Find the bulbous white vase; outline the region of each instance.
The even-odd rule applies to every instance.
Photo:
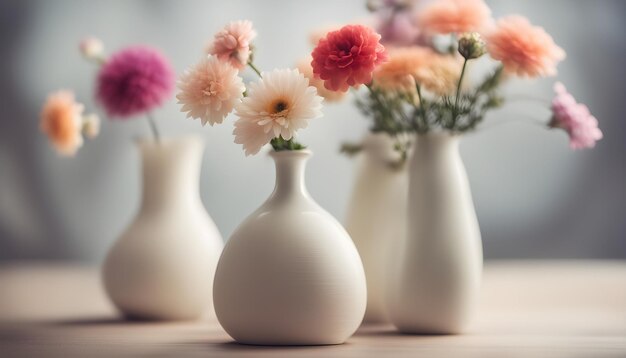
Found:
[[[454,334],[463,332],[472,316],[479,293],[482,271],[482,247],[479,228],[466,173],[458,151],[459,137],[443,133],[434,133],[417,136],[410,164],[409,176],[408,231],[400,253],[398,271],[392,278],[388,309],[392,323],[402,332],[422,334]]]
[[[322,345],[342,343],[355,332],[362,320],[366,304],[366,286],[363,268],[359,255],[350,237],[341,225],[309,196],[304,183],[305,162],[312,154],[307,150],[271,152],[276,165],[276,185],[274,191],[266,202],[240,225],[227,242],[218,264],[214,285],[214,301],[217,318],[227,333],[239,343],[263,345]]]
[[[106,292],[116,307],[128,318],[158,320],[182,320],[198,318],[212,306],[212,286],[216,265],[223,246],[221,235],[202,204],[199,192],[199,182],[203,143],[199,138],[187,137],[176,139],[166,139],[158,143],[151,141],[142,141],[138,143],[142,158],[143,190],[140,210],[130,225],[110,250],[103,267],[103,281]]]
[[[364,323],[382,323],[389,322],[387,315],[385,301],[387,293],[389,277],[393,272],[390,266],[396,262],[391,250],[404,238],[406,227],[406,211],[408,187],[407,165],[397,168],[391,166],[400,159],[398,152],[394,150],[394,139],[386,134],[368,134],[362,144],[362,150],[358,155],[357,169],[353,191],[349,202],[346,220],[346,228],[357,248],[363,262],[367,283],[367,306]]]

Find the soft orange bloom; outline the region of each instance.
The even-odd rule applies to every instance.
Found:
[[[312,30],[309,34],[309,41],[311,45],[315,47],[319,42],[319,40],[325,37],[329,32],[338,30],[344,25],[324,25],[326,26],[319,27]]]
[[[448,94],[453,90],[460,73],[460,63],[452,57],[438,54],[429,48],[414,46],[415,47],[398,48],[389,50],[390,61],[381,65],[374,73],[374,86],[385,91],[412,95],[416,95],[416,83],[423,89],[438,94]]]
[[[324,81],[318,78],[315,78],[311,64],[311,58],[305,60],[299,61],[297,68],[305,77],[309,79],[309,84],[317,89],[318,95],[325,99],[325,101],[330,102],[337,102],[342,100],[346,96],[346,92],[337,91],[333,91],[325,88]]]
[[[491,16],[491,11],[483,0],[437,0],[424,8],[419,17],[419,24],[426,30],[431,32],[444,34],[476,31],[480,30],[490,22]]]
[[[542,27],[533,26],[525,17],[513,15],[500,19],[497,23],[495,29],[489,32],[486,36],[488,51],[492,58],[501,61],[506,71],[524,77],[552,76],[556,74],[556,64],[565,58],[565,52],[555,44],[552,38]]]
[[[41,115],[40,129],[48,136],[53,145],[61,155],[73,156],[83,143],[82,132],[82,113],[84,108],[82,104],[75,102],[74,95],[71,91],[62,90],[51,94],[48,98],[42,110]]]

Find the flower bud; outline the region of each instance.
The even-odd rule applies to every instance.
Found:
[[[90,114],[83,117],[83,124],[82,131],[84,135],[90,139],[97,137],[100,131],[100,120],[97,114]]]
[[[461,35],[458,41],[458,52],[467,60],[481,57],[486,52],[485,43],[479,33],[475,32],[469,32]]]
[[[101,58],[103,54],[104,48],[102,41],[94,37],[89,37],[84,39],[80,42],[79,47],[81,53],[85,58],[90,59],[97,59]]]

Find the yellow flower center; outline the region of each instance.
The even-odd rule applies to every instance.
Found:
[[[276,117],[281,117],[286,115],[289,110],[289,106],[288,102],[284,99],[280,98],[275,100],[270,104],[268,112],[273,116]]]

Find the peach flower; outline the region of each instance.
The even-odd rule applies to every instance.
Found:
[[[419,16],[419,22],[422,28],[430,32],[445,34],[450,33],[456,33],[476,31],[480,30],[490,22],[491,18],[491,11],[483,0],[437,0],[424,8]]]
[[[82,130],[82,114],[84,109],[83,105],[75,101],[74,95],[71,91],[61,90],[50,94],[42,109],[40,127],[41,131],[46,134],[54,147],[61,155],[74,156],[78,149],[83,145]]]
[[[315,78],[311,64],[311,59],[299,61],[297,68],[305,77],[309,79],[310,85],[316,88],[319,95],[324,98],[328,102],[336,102],[340,101],[345,98],[346,92],[337,91],[333,91],[325,88],[324,81],[318,78]]]
[[[187,118],[201,119],[203,126],[208,123],[212,126],[216,123],[222,123],[225,117],[233,110],[235,105],[243,96],[245,89],[242,79],[238,75],[238,71],[227,62],[222,62],[213,55],[209,55],[194,66],[186,70],[179,80],[178,85],[180,91],[177,95],[178,103],[183,105],[180,111],[187,112]]]
[[[341,25],[326,25],[313,29],[309,34],[309,41],[311,45],[315,47],[319,42],[322,38],[326,37],[326,36],[329,32],[338,30],[343,26]]]
[[[543,28],[534,26],[525,18],[521,16],[513,15],[498,20],[495,28],[486,35],[488,51],[492,58],[501,61],[506,71],[521,77],[542,77],[555,75],[557,63],[564,59],[566,55],[564,51],[554,43],[552,38]]]
[[[389,62],[382,64],[374,73],[374,85],[385,91],[400,93],[416,94],[416,83],[425,90],[438,94],[447,94],[454,90],[456,82],[460,73],[460,65],[453,57],[437,54],[430,48],[414,46],[415,47],[397,48],[389,50]]]
[[[217,56],[220,60],[229,62],[234,67],[240,70],[246,66],[251,56],[251,41],[258,35],[253,28],[252,22],[245,20],[230,22],[225,28],[216,34],[212,43],[209,48],[209,53]]]

